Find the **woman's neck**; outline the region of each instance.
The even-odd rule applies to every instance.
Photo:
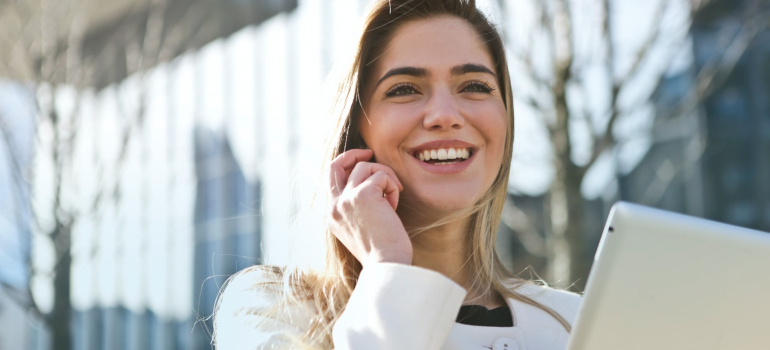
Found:
[[[470,258],[472,253],[468,244],[468,235],[470,231],[470,219],[460,221],[456,221],[412,234],[413,255],[412,264],[438,272],[446,276],[467,290],[466,304],[482,305],[490,309],[505,305],[504,299],[497,293],[491,290],[481,295],[471,289],[473,274]]]
[[[467,224],[451,223],[416,233],[411,238],[413,249],[413,265],[433,270],[443,274],[468,290],[471,283],[470,279],[471,275],[469,258],[470,254],[467,243]]]

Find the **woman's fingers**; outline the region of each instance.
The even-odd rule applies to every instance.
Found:
[[[385,173],[395,184],[398,190],[402,190],[403,188],[394,171],[389,167],[382,164],[366,162],[361,162],[356,164],[348,179],[347,184],[354,187],[362,183],[371,176],[380,171]]]
[[[358,149],[352,149],[338,156],[330,165],[329,173],[330,189],[333,196],[339,196],[347,186],[358,186],[376,173],[381,172],[390,180],[386,182],[379,181],[372,183],[377,185],[394,209],[398,201],[398,192],[404,188],[401,184],[394,171],[389,167],[381,164],[365,162],[373,157],[373,152],[370,150]]]
[[[368,162],[373,156],[373,151],[356,149],[347,151],[333,160],[329,167],[329,188],[331,197],[328,226],[333,233],[363,265],[371,261],[383,261],[410,264],[412,257],[412,246],[406,231],[395,210],[399,200],[399,191],[403,188],[394,171],[386,165]]]
[[[332,195],[336,197],[340,195],[347,184],[349,175],[357,163],[366,161],[372,158],[373,154],[372,150],[362,149],[351,149],[337,156],[331,163],[329,169],[329,187]]]
[[[370,188],[376,189],[374,194],[378,195],[383,194],[385,198],[393,209],[396,211],[399,197],[399,186],[393,180],[393,176],[388,174],[384,171],[377,171],[367,178],[361,185],[362,188]]]

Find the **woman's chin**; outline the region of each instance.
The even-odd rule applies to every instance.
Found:
[[[460,193],[449,191],[438,191],[430,193],[426,193],[404,194],[401,201],[403,205],[399,204],[399,208],[411,212],[407,215],[414,215],[429,219],[439,220],[446,216],[466,210],[471,209],[476,203],[480,196],[475,193]],[[400,209],[399,212],[404,212]]]

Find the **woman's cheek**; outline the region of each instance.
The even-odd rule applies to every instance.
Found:
[[[491,157],[490,161],[496,164],[502,165],[506,141],[506,137],[508,126],[507,114],[504,109],[495,108],[495,110],[490,112],[485,124],[485,131],[489,147],[491,148],[489,154]],[[503,117],[500,117],[501,112]]]
[[[490,108],[485,111],[483,119],[479,120],[478,119],[479,127],[489,143],[502,144],[504,143],[508,127],[507,113],[504,109],[500,110],[500,108]]]

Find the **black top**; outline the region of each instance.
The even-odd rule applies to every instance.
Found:
[[[479,305],[465,305],[460,308],[456,321],[458,323],[477,326],[498,327],[513,327],[513,322],[511,310],[508,306],[502,306],[491,310]]]

